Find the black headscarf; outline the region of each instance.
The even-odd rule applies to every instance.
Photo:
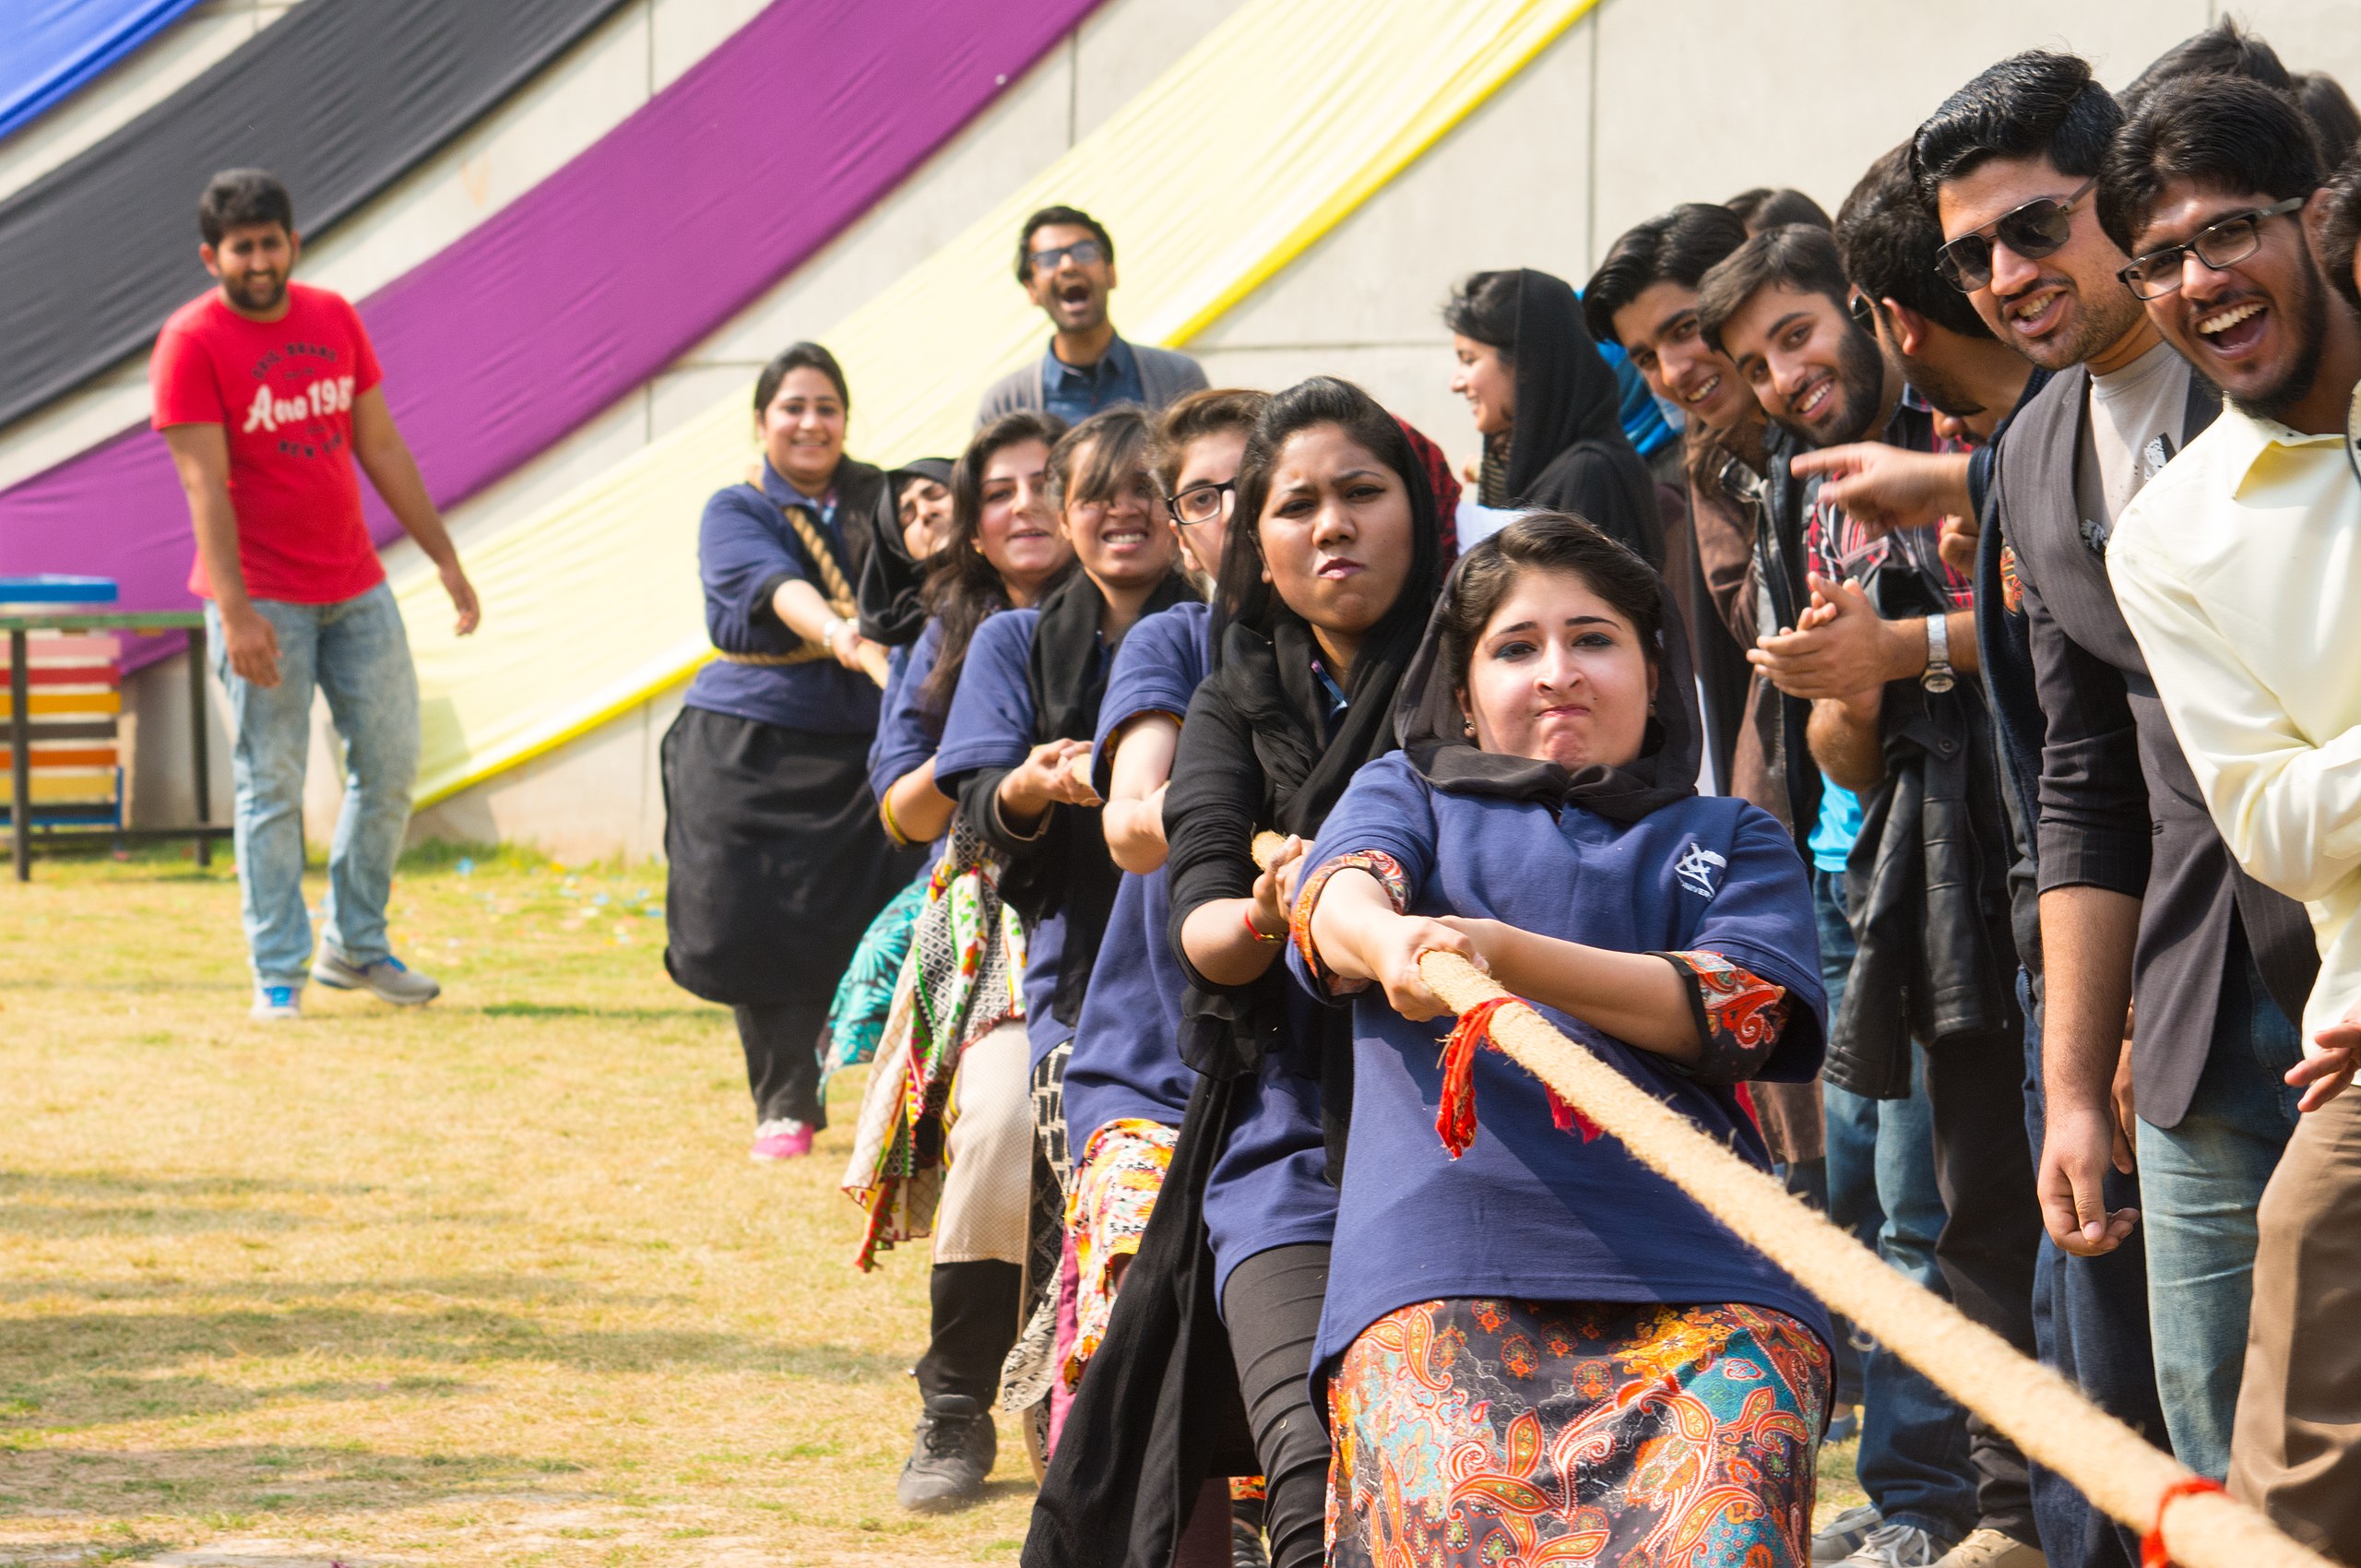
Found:
[[[1526,801],[1558,809],[1571,805],[1620,823],[1635,822],[1667,805],[1696,795],[1703,742],[1688,638],[1669,588],[1659,583],[1659,630],[1653,651],[1657,671],[1655,704],[1638,759],[1619,768],[1596,764],[1572,772],[1559,764],[1480,750],[1465,734],[1463,714],[1443,655],[1442,623],[1465,562],[1439,599],[1423,641],[1402,680],[1395,707],[1395,727],[1401,747],[1419,773],[1443,792]]]
[[[915,643],[928,617],[922,595],[927,564],[911,557],[907,550],[898,514],[901,493],[912,481],[924,479],[948,487],[952,482],[953,460],[940,457],[921,457],[887,474],[886,505],[871,514],[871,545],[857,587],[860,630],[864,636],[892,647]]]
[[[1440,520],[1424,462],[1406,436],[1396,453],[1381,453],[1403,479],[1411,511],[1412,559],[1400,596],[1361,642],[1344,686],[1347,707],[1332,719],[1328,695],[1313,666],[1321,652],[1313,628],[1272,590],[1254,595],[1216,642],[1216,667],[1193,697],[1166,799],[1171,905],[1169,940],[1192,979],[1184,1053],[1199,1070],[1225,1076],[1249,1071],[1280,1027],[1284,979],[1275,970],[1246,988],[1215,986],[1189,967],[1180,934],[1189,916],[1204,902],[1246,892],[1252,875],[1240,850],[1262,826],[1311,839],[1359,766],[1396,747],[1393,709],[1401,680],[1418,648],[1442,575]],[[1349,1039],[1321,1042],[1324,1115],[1331,1121],[1331,1171],[1341,1169],[1344,1121],[1349,1106]]]
[[[1391,714],[1395,690],[1418,647],[1443,573],[1442,526],[1430,480],[1418,445],[1405,439],[1411,459],[1402,477],[1411,509],[1413,557],[1402,591],[1385,615],[1363,638],[1344,687],[1347,706],[1340,719],[1331,722],[1329,698],[1312,666],[1322,656],[1313,628],[1272,591],[1238,621],[1224,624],[1217,606],[1213,671],[1200,688],[1200,699],[1221,703],[1247,722],[1266,790],[1268,814],[1256,817],[1279,831],[1311,837],[1359,766],[1395,748]],[[1238,780],[1198,769],[1192,778],[1174,778],[1167,794],[1167,820],[1185,815],[1203,792],[1217,791]],[[1182,916],[1176,897],[1175,932]],[[1177,884],[1181,867],[1170,861]]]
[[[1515,406],[1506,466],[1505,504],[1511,508],[1568,512],[1586,519],[1660,569],[1663,564],[1662,530],[1654,479],[1622,429],[1619,383],[1589,335],[1575,291],[1561,279],[1538,270],[1521,270],[1514,349]]]

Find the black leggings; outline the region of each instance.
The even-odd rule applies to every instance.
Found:
[[[933,1265],[931,1281],[931,1314],[930,1347],[913,1370],[923,1398],[930,1401],[945,1395],[965,1396],[988,1409],[998,1393],[1003,1364],[1019,1333],[1023,1272],[1019,1265],[991,1260]]]
[[[1323,1557],[1330,1443],[1325,1423],[1312,1406],[1309,1384],[1312,1351],[1326,1287],[1331,1248],[1324,1243],[1276,1247],[1251,1255],[1231,1271],[1223,1293],[1223,1311],[1250,1423],[1268,1485],[1264,1522],[1274,1568],[1318,1565]]]
[[[827,1021],[829,1000],[734,1006],[733,1011],[747,1065],[748,1079],[758,1123],[792,1119],[818,1130],[826,1127],[825,1110],[819,1097],[819,1038]]]

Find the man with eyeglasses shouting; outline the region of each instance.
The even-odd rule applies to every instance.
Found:
[[[1916,133],[1913,157],[1946,238],[1938,266],[2000,337],[2054,376],[2018,413],[1996,450],[1992,480],[2004,592],[2024,611],[2042,717],[2035,839],[2041,950],[2024,956],[2036,980],[2046,1118],[2038,1179],[2047,1235],[2068,1256],[2051,1260],[2046,1356],[2124,1420],[2164,1427],[2178,1457],[2205,1476],[2225,1476],[2248,1317],[2255,1206],[2293,1123],[2276,1083],[2296,1049],[2281,999],[2303,995],[2309,955],[2298,909],[2237,871],[2211,821],[2106,577],[2110,539],[2127,505],[2213,416],[2216,404],[2117,275],[2127,259],[2094,211],[2094,182],[2123,115],[2080,58],[2035,51],[1996,64],[1952,96]],[[2036,1479],[2036,1509],[2053,1562],[2136,1562],[2137,1541]],[[2139,1332],[2143,1295],[2152,1344]]]
[[[1022,227],[1016,256],[1016,279],[1054,327],[1052,339],[1039,361],[1011,373],[987,389],[979,412],[979,427],[1012,411],[1029,409],[1056,415],[1071,425],[1118,403],[1137,403],[1152,412],[1209,385],[1200,364],[1185,353],[1130,342],[1118,334],[1108,314],[1108,296],[1117,282],[1113,243],[1103,225],[1083,210],[1054,205],[1033,213]]]
[[[2352,629],[2361,604],[2361,482],[2352,409],[2361,362],[2353,236],[2361,219],[2361,162],[2348,162],[2323,190],[2317,143],[2294,101],[2252,81],[2216,76],[2172,81],[2145,101],[2108,152],[2097,194],[2100,220],[2131,257],[2121,272],[2156,329],[2225,394],[2224,413],[2119,518],[2106,565],[2206,806],[2239,865],[2279,894],[2304,900],[2321,965],[2295,1031],[2274,1018],[2273,1081],[2255,1085],[2270,1129],[2295,1124],[2266,1190],[2238,1214],[2255,1234],[2252,1310],[2228,1465],[2232,1490],[2344,1562],[2361,1562],[2361,1346],[2351,1316],[2361,1269],[2361,1100],[2344,1092],[2361,1058],[2361,664]]]

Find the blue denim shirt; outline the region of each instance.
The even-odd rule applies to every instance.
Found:
[[[1126,402],[1144,404],[1145,398],[1136,357],[1127,342],[1118,334],[1097,363],[1086,367],[1070,366],[1056,356],[1054,342],[1044,353],[1042,382],[1045,410],[1073,425],[1104,409]]]

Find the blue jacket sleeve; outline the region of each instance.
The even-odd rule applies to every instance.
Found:
[[[771,600],[781,583],[807,576],[799,553],[789,544],[783,521],[769,500],[747,485],[734,485],[709,498],[699,524],[699,567],[706,596],[707,628],[715,647],[732,652],[789,652],[798,641],[778,620]]]
[[[955,794],[965,776],[985,768],[1010,768],[1022,762],[1031,750],[1035,719],[1026,676],[1032,630],[1038,615],[1031,610],[1014,610],[991,615],[974,633],[943,728],[936,756],[937,784],[946,794]]]

